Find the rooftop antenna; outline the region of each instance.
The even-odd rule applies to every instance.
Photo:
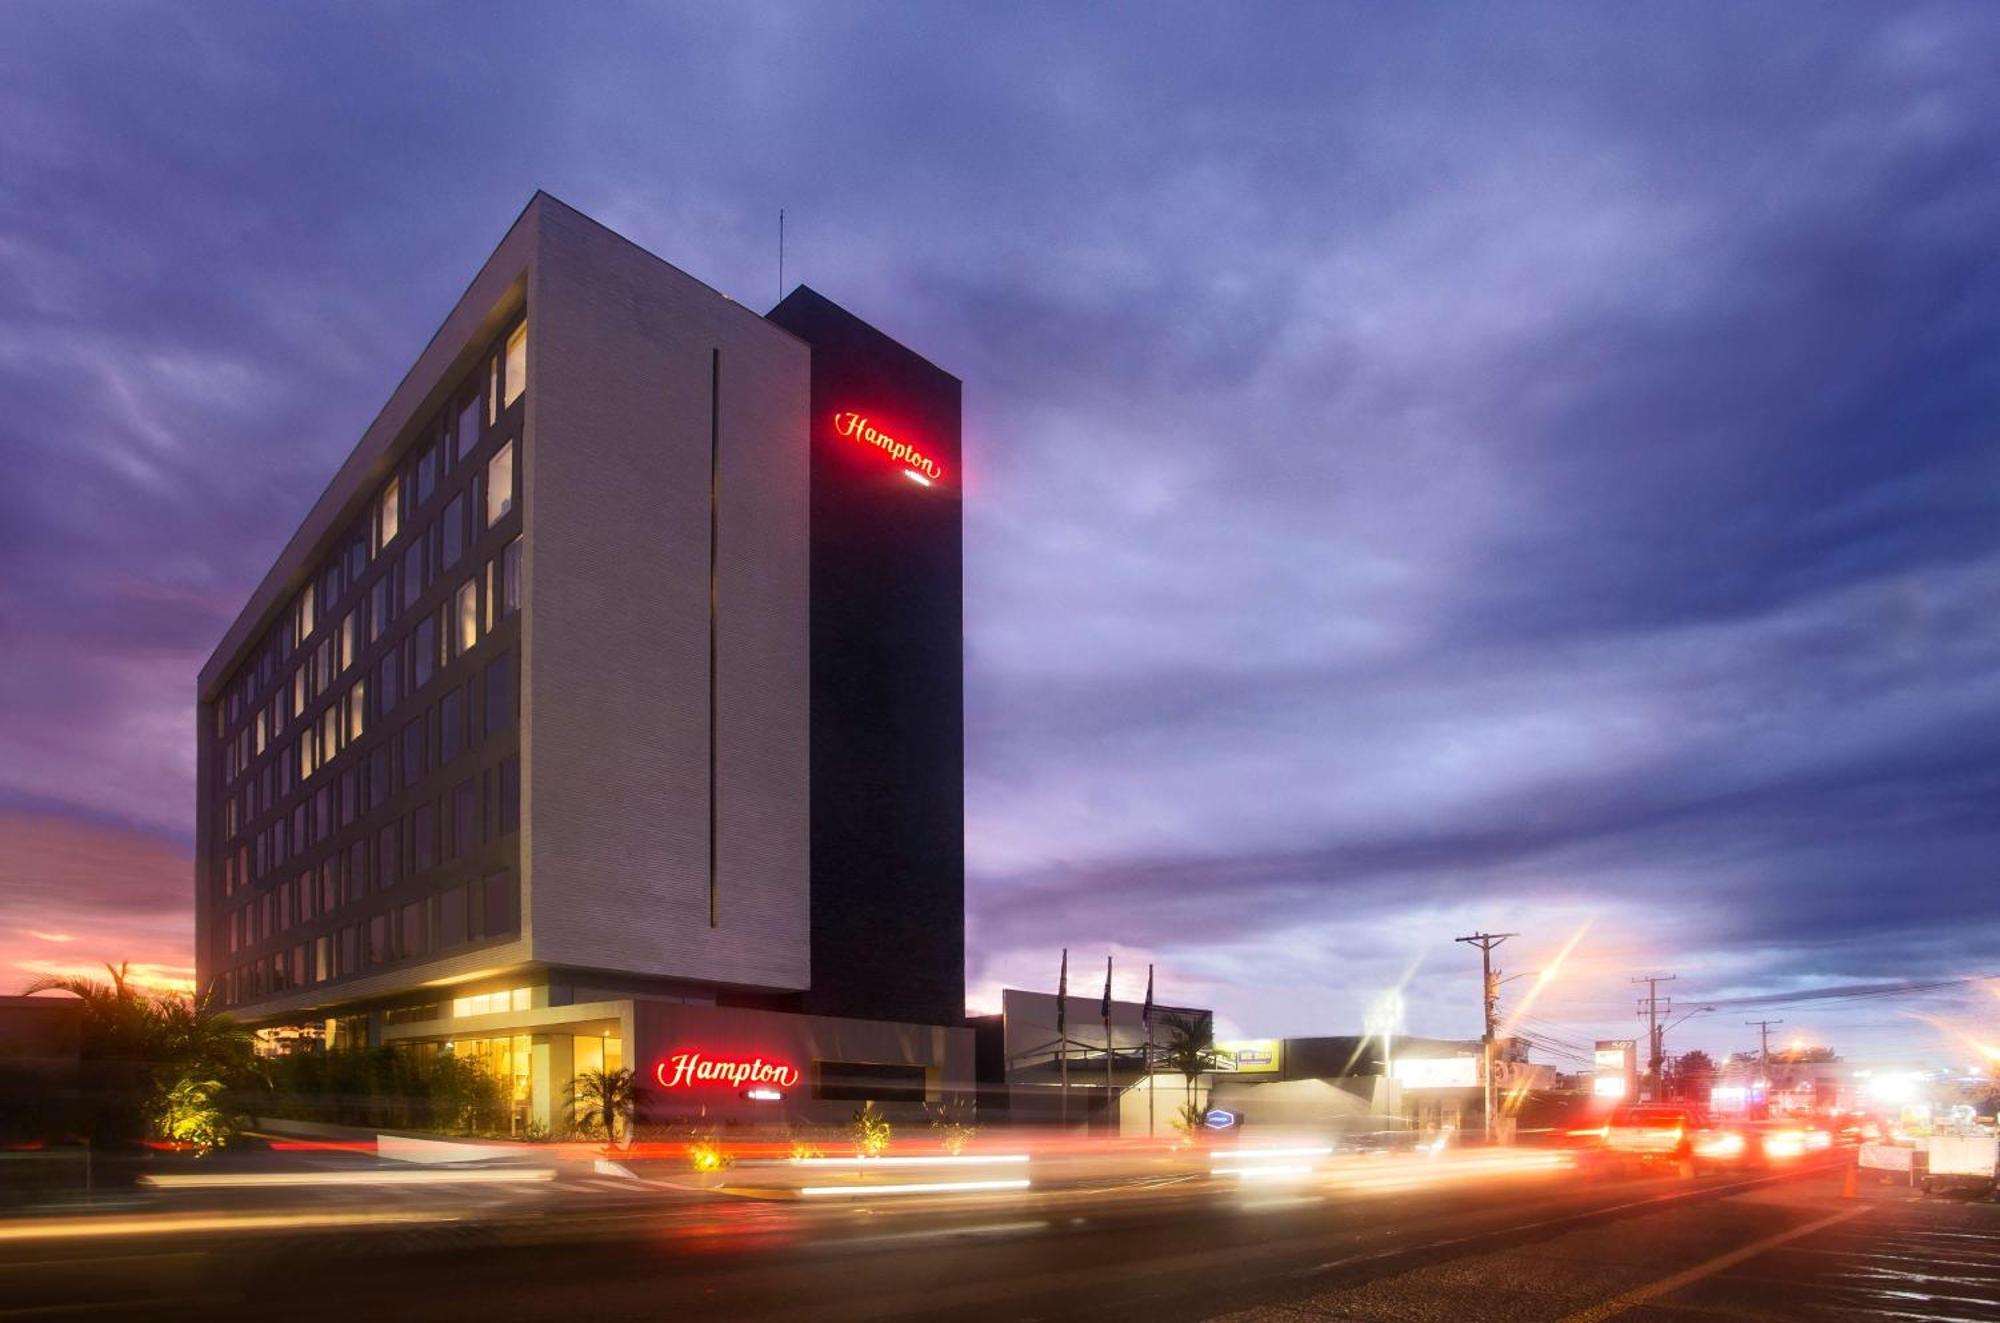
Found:
[[[785,210],[781,207],[779,215],[778,234],[778,298],[781,302],[784,297],[784,230]]]

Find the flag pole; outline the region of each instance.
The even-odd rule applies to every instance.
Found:
[[[1153,966],[1149,963],[1147,989],[1142,1014],[1145,1033],[1145,1066],[1147,1086],[1148,1116],[1148,1135],[1151,1139],[1155,1135],[1153,1072]]]
[[[1068,1078],[1066,1016],[1067,949],[1063,948],[1061,970],[1057,995],[1057,1024],[1060,1078],[1059,1089],[1059,1119],[1061,1128],[1067,1132],[1068,1094]]]
[[[1101,1008],[1105,1038],[1105,1060],[1107,1095],[1106,1117],[1110,1132],[1115,1136],[1119,1131],[1118,1102],[1113,1073],[1113,1046],[1111,1026],[1112,958],[1107,954],[1106,982]]]

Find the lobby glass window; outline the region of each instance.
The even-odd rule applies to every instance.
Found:
[[[504,403],[510,406],[525,392],[527,381],[527,328],[525,322],[515,328],[507,340],[504,372],[505,388]]]
[[[814,1099],[831,1101],[924,1102],[926,1097],[924,1067],[912,1065],[819,1061],[814,1063]]]
[[[462,462],[477,444],[479,436],[479,398],[476,391],[461,407],[458,413],[455,437],[455,457]]]
[[[514,444],[510,441],[499,449],[488,463],[486,487],[486,525],[491,527],[512,510],[514,501]]]
[[[476,578],[464,582],[456,591],[456,629],[455,650],[459,656],[469,651],[477,644],[479,623],[478,600],[478,583]]]
[[[452,497],[441,513],[439,523],[441,542],[441,564],[444,569],[455,567],[462,558],[466,539],[465,520],[465,496],[460,494]]]
[[[435,615],[427,615],[417,623],[412,635],[411,646],[413,654],[412,663],[413,674],[412,691],[421,690],[433,675],[438,659],[438,639]]]
[[[400,477],[391,477],[385,486],[377,507],[376,528],[376,548],[378,552],[392,542],[398,536],[400,521]]]
[[[502,602],[501,615],[512,615],[520,609],[522,598],[522,556],[523,540],[517,536],[507,546],[502,555]]]
[[[617,1035],[576,1035],[573,1039],[573,1068],[577,1079],[594,1072],[614,1072],[622,1068],[622,1041]]]

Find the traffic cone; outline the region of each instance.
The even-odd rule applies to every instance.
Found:
[[[1840,1199],[1849,1200],[1857,1198],[1857,1168],[1855,1164],[1849,1164],[1846,1168]]]

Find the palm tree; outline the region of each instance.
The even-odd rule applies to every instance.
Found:
[[[619,1123],[632,1117],[636,1108],[638,1093],[633,1070],[624,1068],[611,1071],[598,1070],[585,1072],[574,1079],[570,1087],[570,1106],[575,1125],[584,1130],[604,1129],[608,1143],[615,1146],[619,1140]]]
[[[1218,1048],[1214,1039],[1212,1018],[1206,1016],[1188,1017],[1169,1013],[1161,1018],[1169,1037],[1160,1052],[1160,1058],[1169,1070],[1184,1077],[1187,1100],[1182,1108],[1181,1125],[1190,1131],[1199,1124],[1205,1112],[1195,1101],[1195,1089],[1201,1076],[1228,1062],[1229,1054]]]

